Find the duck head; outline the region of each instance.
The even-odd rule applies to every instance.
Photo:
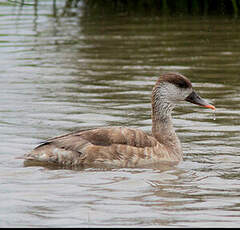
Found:
[[[171,113],[172,109],[182,101],[186,101],[203,107],[208,108],[215,110],[215,107],[207,102],[207,101],[203,99],[194,91],[191,83],[189,79],[182,75],[177,73],[168,73],[159,77],[153,89],[152,94],[152,105],[154,113],[163,115],[167,115]]]

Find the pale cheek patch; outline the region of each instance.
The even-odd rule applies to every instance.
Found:
[[[192,92],[192,88],[189,88],[185,90],[182,90],[182,95],[183,99],[184,99],[189,96]]]

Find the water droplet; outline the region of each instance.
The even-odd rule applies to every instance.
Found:
[[[213,110],[213,119],[215,122],[216,118],[216,110]]]

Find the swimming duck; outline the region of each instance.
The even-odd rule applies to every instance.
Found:
[[[182,101],[187,101],[195,104],[201,106],[215,110],[215,107],[204,100],[193,90],[190,80],[186,77],[177,73],[168,73],[160,76],[152,90],[152,133],[149,134],[139,129],[135,129],[127,127],[116,127],[112,126],[81,130],[63,135],[51,138],[47,140],[35,148],[30,152],[24,155],[24,159],[28,161],[34,161],[50,163],[65,166],[87,166],[96,167],[101,166],[124,167],[140,167],[145,165],[168,162],[177,164],[182,160],[183,156],[180,142],[174,130],[171,115],[173,108]]]

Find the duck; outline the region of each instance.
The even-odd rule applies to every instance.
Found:
[[[22,156],[26,161],[30,161],[55,164],[59,166],[78,167],[84,166],[95,167],[102,167],[106,166],[115,167],[142,167],[148,165],[155,164],[168,163],[177,164],[183,160],[183,154],[180,141],[174,129],[171,115],[174,108],[182,102],[189,102],[199,106],[215,110],[215,107],[199,96],[193,88],[191,81],[186,77],[179,73],[169,73],[161,74],[157,80],[152,90],[151,105],[152,103],[152,132],[147,133],[139,129],[121,126],[112,126],[92,128],[79,130],[69,133],[48,139],[37,146],[31,151]]]

